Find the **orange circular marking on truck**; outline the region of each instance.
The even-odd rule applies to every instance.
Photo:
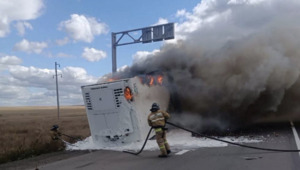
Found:
[[[132,97],[131,89],[128,87],[127,86],[124,90],[124,97],[128,100],[132,100],[133,96]]]

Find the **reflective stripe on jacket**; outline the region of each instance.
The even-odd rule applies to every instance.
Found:
[[[165,126],[165,120],[169,118],[170,118],[170,116],[167,112],[160,110],[159,110],[155,112],[151,112],[148,117],[148,122],[149,126],[156,127],[161,127]]]

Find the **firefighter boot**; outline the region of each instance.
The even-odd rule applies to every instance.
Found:
[[[164,143],[162,143],[159,145],[161,153],[158,157],[167,157],[167,153]]]
[[[167,141],[165,140],[164,144],[168,155],[169,154],[171,153],[170,147]]]

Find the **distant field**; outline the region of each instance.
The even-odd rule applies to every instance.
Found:
[[[53,106],[39,106],[35,107],[0,107],[0,163],[23,158],[29,156],[63,149],[63,143],[59,141],[53,141],[51,138],[50,128],[55,124],[59,125],[61,131],[66,134],[72,136],[84,138],[90,136],[90,132],[85,110],[84,106],[62,106],[60,110],[60,119],[58,122],[57,113],[57,108]],[[69,139],[64,137],[64,139],[68,141]]]

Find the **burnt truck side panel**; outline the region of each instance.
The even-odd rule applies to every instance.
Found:
[[[150,128],[147,123],[147,116],[152,103],[154,102],[158,102],[162,109],[167,109],[169,99],[169,95],[168,91],[165,87],[160,85],[150,86],[141,83],[138,77],[126,79],[111,82],[103,83],[85,86],[82,86],[82,93],[86,109],[90,129],[94,143],[101,146],[122,145],[137,141],[144,140],[144,138]],[[128,92],[126,88],[130,89],[130,96],[128,96]]]

